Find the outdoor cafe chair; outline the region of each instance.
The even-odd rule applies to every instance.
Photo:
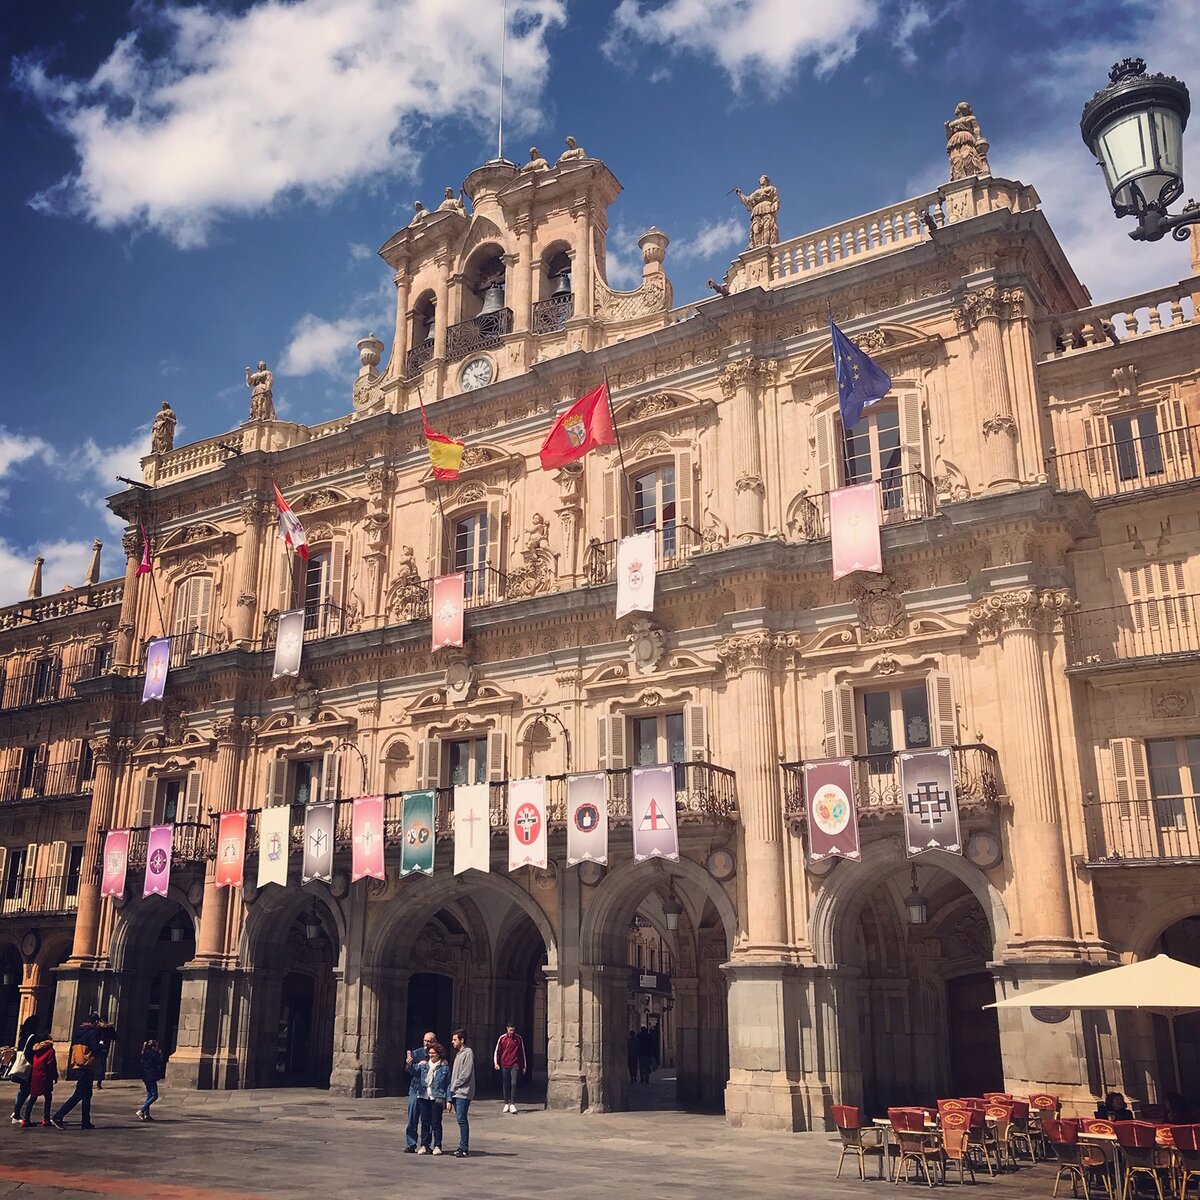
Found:
[[[996,1143],[992,1131],[987,1125],[984,1110],[973,1108],[967,1111],[969,1116],[968,1135],[968,1146],[970,1151],[981,1158],[988,1171],[989,1176],[994,1176],[998,1165],[996,1161]]]
[[[1056,1120],[1060,1116],[1061,1106],[1058,1096],[1046,1093],[1037,1093],[1029,1096],[1029,1129],[1031,1137],[1040,1147],[1042,1158],[1049,1158],[1050,1154],[1042,1127],[1043,1120],[1048,1119]]]
[[[1002,1166],[1006,1155],[1014,1168],[1017,1164],[1011,1142],[1010,1133],[1013,1109],[1009,1104],[990,1104],[984,1114],[990,1125],[996,1151],[998,1165]]]
[[[1178,1166],[1178,1188],[1177,1195],[1180,1200],[1186,1200],[1189,1183],[1195,1179],[1200,1193],[1200,1125],[1169,1125]]]
[[[972,1183],[976,1182],[973,1166],[970,1160],[968,1141],[970,1114],[965,1111],[948,1110],[942,1114],[942,1145],[945,1161],[943,1165],[943,1179],[945,1179],[947,1164],[955,1161],[958,1166],[960,1184],[964,1183],[964,1169],[971,1174]]]
[[[1015,1150],[1018,1145],[1022,1145],[1032,1162],[1037,1162],[1037,1155],[1034,1138],[1030,1125],[1030,1107],[1027,1102],[1016,1100],[1010,1101],[1012,1112],[1009,1138]]]
[[[1153,1181],[1158,1200],[1165,1200],[1162,1184],[1162,1174],[1166,1173],[1170,1188],[1170,1167],[1163,1164],[1156,1136],[1156,1128],[1153,1123],[1134,1120],[1111,1122],[1124,1158],[1124,1181],[1121,1200],[1136,1192],[1135,1180],[1140,1176],[1149,1176]]]
[[[861,1180],[865,1180],[865,1167],[867,1155],[879,1157],[879,1179],[883,1178],[887,1149],[882,1129],[862,1125],[860,1109],[853,1106],[835,1104],[832,1108],[833,1118],[841,1139],[841,1153],[835,1178],[839,1178],[846,1156],[857,1157]]]
[[[898,1129],[893,1126],[899,1152],[893,1184],[898,1183],[905,1173],[906,1165],[910,1170],[912,1165],[916,1165],[930,1188],[934,1186],[934,1175],[939,1165],[944,1169],[944,1159],[941,1146],[937,1142],[935,1135],[924,1130]]]
[[[1085,1198],[1091,1196],[1088,1175],[1089,1170],[1098,1177],[1106,1195],[1112,1200],[1113,1193],[1103,1157],[1095,1146],[1081,1145],[1078,1140],[1079,1126],[1078,1121],[1047,1118],[1042,1120],[1042,1129],[1057,1169],[1052,1196],[1057,1198],[1058,1188],[1064,1176],[1071,1181],[1073,1196],[1078,1182],[1083,1185]]]

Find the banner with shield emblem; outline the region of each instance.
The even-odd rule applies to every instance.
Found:
[[[431,790],[405,793],[403,800],[402,833],[402,845],[400,875],[405,876],[413,873],[434,874],[435,822],[435,793]]]
[[[123,896],[126,882],[130,833],[129,829],[114,829],[106,832],[103,850],[103,870],[100,896],[118,898]]]
[[[907,853],[911,856],[931,850],[940,850],[962,854],[962,842],[956,792],[953,774],[952,751],[948,748],[900,752],[900,779]]]
[[[818,862],[833,857],[841,857],[856,861],[862,860],[854,790],[853,760],[847,758],[809,761],[803,765],[804,794],[807,817],[810,862]]]
[[[222,812],[218,818],[217,855],[215,874],[215,888],[231,886],[239,888],[243,887],[246,833],[248,813],[244,810]]]

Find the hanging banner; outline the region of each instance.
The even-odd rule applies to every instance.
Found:
[[[259,842],[259,856],[256,883],[260,888],[271,882],[286,887],[288,875],[291,823],[291,805],[284,804],[261,809],[258,816]]]
[[[109,830],[106,834],[103,850],[103,862],[101,896],[118,898],[123,896],[126,882],[130,830]]]
[[[243,886],[246,836],[248,813],[244,811],[226,811],[220,814],[218,822],[215,888],[231,886],[239,888]]]
[[[403,836],[400,875],[404,876],[414,873],[433,874],[435,838],[435,793],[432,789],[404,794],[402,824]]]
[[[352,859],[351,882],[365,878],[383,880],[385,876],[384,853],[384,797],[379,795],[354,798],[352,805]]]
[[[302,885],[315,879],[329,883],[332,879],[335,807],[332,803],[308,805],[305,811],[304,846],[302,862],[301,879]]]
[[[143,703],[153,700],[159,700],[163,698],[170,663],[170,639],[165,637],[150,641],[147,647],[146,672],[143,694]]]
[[[170,879],[174,824],[151,826],[148,836],[143,896],[158,895],[166,896],[169,887]]]
[[[465,573],[459,573],[441,576],[433,580],[431,586],[431,624],[432,650],[447,647],[463,647],[464,641]]]
[[[856,571],[883,572],[878,486],[875,480],[834,490],[829,493],[829,514],[832,545],[833,575],[835,580]]]
[[[673,763],[646,767],[632,767],[631,803],[634,861],[639,862],[652,858],[661,858],[673,861],[679,860],[676,800]]]
[[[956,853],[962,853],[960,823],[953,775],[952,752],[949,747],[900,753],[900,788],[903,801],[904,830],[907,853],[911,856],[930,850],[941,850]]]
[[[853,760],[847,758],[805,762],[803,769],[805,803],[808,820],[809,860],[815,863],[835,856],[857,861],[862,860],[854,790]]]
[[[616,615],[618,619],[634,611],[653,612],[656,575],[656,532],[652,530],[621,538],[618,543],[616,560],[617,586]]]
[[[453,794],[454,814],[454,859],[453,872],[456,876],[472,868],[485,873],[490,872],[490,786],[486,783],[455,786]]]
[[[304,608],[280,613],[277,619],[276,641],[273,671],[273,678],[288,676],[298,676],[300,670],[304,637]]]
[[[608,815],[605,773],[599,772],[568,775],[566,782],[567,808],[567,865],[572,866],[587,861],[607,866],[608,836]]]
[[[547,865],[546,809],[544,776],[510,780],[508,789],[509,871],[525,866],[545,869]]]

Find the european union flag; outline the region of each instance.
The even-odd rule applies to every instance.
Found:
[[[831,318],[830,323],[833,353],[841,414],[844,428],[851,429],[860,422],[865,408],[883,398],[891,388],[891,377],[864,352],[844,335]]]

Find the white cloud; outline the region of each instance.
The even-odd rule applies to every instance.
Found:
[[[723,221],[704,223],[694,237],[676,240],[669,248],[670,259],[680,263],[706,260],[723,254],[740,250],[747,237],[745,221],[734,216]]]
[[[0,426],[0,478],[4,477],[14,467],[32,458],[41,458],[49,449],[49,445],[40,438],[7,431],[4,427]]]
[[[294,326],[290,339],[281,355],[277,373],[284,376],[305,376],[319,371],[334,374],[347,365],[355,344],[364,334],[362,323],[354,316],[329,321],[307,312]]]
[[[215,222],[230,215],[264,212],[288,196],[323,201],[362,181],[414,172],[419,160],[413,141],[426,125],[449,118],[490,126],[497,112],[500,4],[493,0],[264,0],[240,13],[202,4],[134,9],[157,26],[124,37],[89,79],[54,77],[41,62],[26,58],[15,65],[15,81],[74,143],[78,169],[32,199],[42,211],[83,215],[103,228],[151,228],[185,248],[203,244]],[[548,73],[547,32],[565,21],[565,0],[510,0],[506,71],[506,117],[517,127],[530,121]]]
[[[368,245],[361,243],[350,243],[349,250],[352,260],[356,262],[364,261],[373,258],[376,253]]]
[[[141,458],[150,452],[150,428],[149,424],[139,427],[125,443],[102,446],[89,436],[78,447],[66,452],[51,450],[48,463],[60,477],[78,485],[80,499],[96,511],[108,532],[118,534],[124,530],[125,522],[113,514],[104,502],[107,496],[124,489],[125,485],[117,482],[117,474],[136,480],[141,479]],[[175,430],[178,439],[184,428],[181,422]]]
[[[605,50],[612,58],[622,57],[638,44],[657,43],[675,52],[685,50],[714,58],[739,88],[748,76],[759,75],[768,83],[778,83],[790,76],[802,61],[814,60],[816,74],[822,75],[854,56],[858,37],[878,20],[880,0],[721,0],[667,0],[653,8],[642,0],[621,0]]]
[[[641,254],[637,244],[637,237],[624,223],[619,223],[609,230],[606,240],[605,264],[607,281],[610,287],[620,290],[631,290],[638,286],[643,276]]]
[[[43,567],[43,596],[60,590],[65,586],[81,586],[91,553],[91,541],[57,541],[37,547],[19,547],[0,537],[0,605],[12,604],[26,597],[35,555],[40,553],[45,559]],[[102,561],[101,578],[107,578]]]
[[[932,26],[934,18],[928,9],[916,0],[912,0],[905,7],[896,26],[895,41],[903,63],[910,66],[914,65],[918,58],[913,42],[916,37]]]

